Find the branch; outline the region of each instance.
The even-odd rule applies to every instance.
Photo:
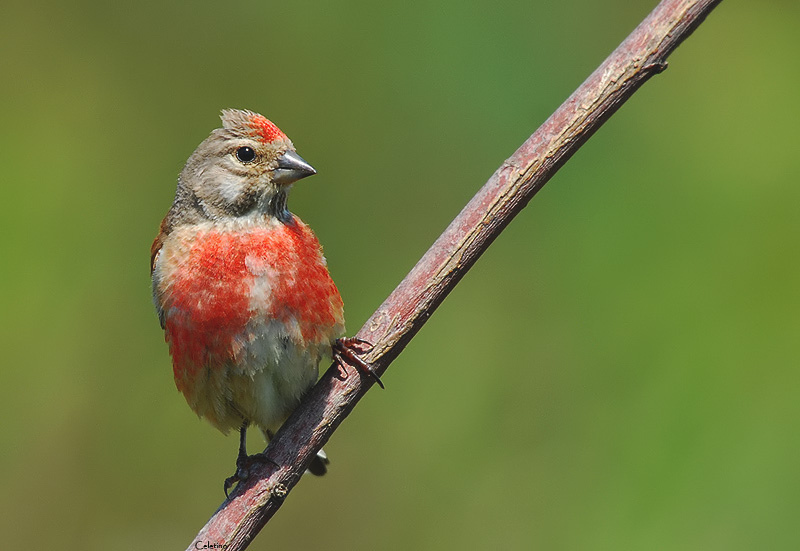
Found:
[[[628,37],[512,156],[504,162],[355,336],[375,345],[364,357],[380,375],[385,371],[469,269],[499,234],[556,172],[621,105],[648,79],[666,68],[666,58],[702,21],[721,0],[663,0]],[[253,472],[249,480],[239,486],[202,529],[188,549],[196,549],[196,543],[223,546],[229,551],[244,549],[280,507],[291,488],[297,483],[310,461],[374,382],[368,377],[362,377],[353,365],[332,366],[312,389],[269,444],[267,454],[279,467],[266,465]]]

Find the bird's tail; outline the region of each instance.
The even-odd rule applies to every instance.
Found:
[[[323,476],[327,471],[327,465],[329,464],[329,460],[324,450],[320,449],[308,467],[307,471],[316,476]]]

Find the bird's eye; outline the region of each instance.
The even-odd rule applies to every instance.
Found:
[[[255,159],[256,155],[255,151],[249,147],[245,146],[237,149],[235,153],[236,157],[240,162],[245,163],[250,163]]]

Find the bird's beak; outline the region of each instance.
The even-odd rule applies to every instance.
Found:
[[[287,185],[306,177],[316,174],[316,170],[300,156],[295,151],[288,151],[278,158],[277,167],[273,173],[273,183],[280,185]]]

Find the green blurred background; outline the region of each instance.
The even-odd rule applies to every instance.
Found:
[[[652,80],[581,149],[487,252],[383,378],[388,389],[370,392],[326,447],[333,460],[329,477],[303,481],[251,549],[785,549],[797,546],[800,505],[800,389],[798,115],[800,5],[790,1],[724,2],[672,57],[669,70]],[[168,353],[151,304],[148,267],[149,245],[172,199],[177,174],[191,151],[217,125],[220,108],[239,107],[261,111],[284,130],[320,174],[297,185],[289,206],[317,231],[345,301],[351,333],[356,331],[484,181],[626,36],[656,3],[623,1],[497,2],[138,2],[5,2],[0,23],[2,124],[0,139],[3,367],[0,373],[0,546],[9,549],[184,549],[222,500],[222,480],[232,469],[237,443],[196,418],[174,387]]]

